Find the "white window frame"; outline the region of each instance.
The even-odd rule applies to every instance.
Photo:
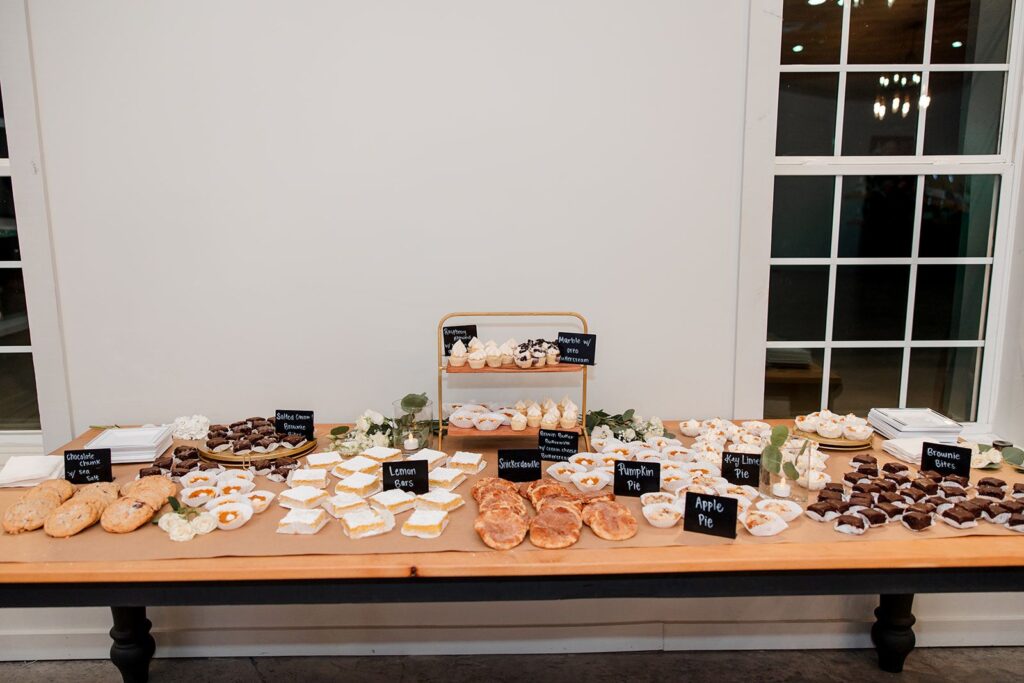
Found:
[[[12,177],[21,262],[6,262],[21,268],[23,273],[32,343],[29,347],[0,347],[0,353],[31,351],[33,358],[41,425],[41,430],[0,431],[0,460],[7,454],[49,452],[73,437],[72,420],[62,332],[59,314],[59,293],[56,280],[45,182],[43,154],[38,122],[34,68],[29,37],[29,24],[25,2],[0,2],[0,79],[3,89],[6,128],[10,158],[0,162],[0,175]]]
[[[830,265],[826,339],[830,339],[836,264],[910,264],[909,298],[912,302],[918,265],[935,263],[982,263],[991,265],[984,341],[909,341],[913,310],[908,305],[906,334],[902,341],[884,342],[871,341],[814,343],[814,348],[823,347],[829,362],[832,347],[897,348],[984,346],[983,359],[976,399],[977,411],[976,428],[989,430],[995,410],[1009,280],[1009,269],[1020,183],[1015,160],[1022,159],[1021,126],[1022,18],[1022,0],[1014,3],[1007,65],[873,65],[845,65],[852,3],[844,3],[840,65],[781,65],[780,60],[783,0],[754,0],[750,18],[744,158],[737,313],[737,341],[734,389],[734,414],[738,416],[763,416],[765,360],[767,347],[807,347],[806,342],[766,342],[770,265]],[[1007,73],[999,155],[888,157],[875,156],[775,157],[779,73],[808,72],[839,72],[836,138],[841,142],[846,72],[905,72],[922,74],[921,92],[926,94],[930,71],[1003,71]],[[771,231],[774,179],[775,175],[809,175],[836,176],[835,213],[841,203],[841,175],[918,175],[912,254],[916,254],[920,230],[921,203],[924,187],[919,177],[932,174],[990,174],[1000,176],[995,237],[990,258],[837,258],[839,217],[833,214],[831,256],[818,259],[784,259],[771,257]],[[930,59],[935,0],[928,0],[924,63]],[[901,381],[901,403],[905,401],[910,353],[904,353]],[[917,154],[923,152],[925,116],[918,117]],[[822,379],[822,406],[827,399],[828,383]]]

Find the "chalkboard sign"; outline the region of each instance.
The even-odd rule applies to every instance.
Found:
[[[68,481],[75,484],[84,484],[113,481],[111,465],[111,449],[107,448],[95,449],[65,450],[64,455],[64,478]]]
[[[564,332],[559,332],[557,338],[557,344],[559,348],[561,362],[582,365],[595,365],[596,349],[596,335],[591,334]]]
[[[922,446],[921,470],[926,471],[930,470],[938,472],[943,475],[955,474],[970,479],[971,449],[947,444],[924,442]]]
[[[275,413],[275,424],[277,431],[283,433],[291,435],[302,435],[308,440],[314,440],[314,415],[313,411],[290,410],[277,410]]]
[[[525,482],[534,481],[541,478],[541,461],[539,449],[498,449],[498,477],[514,482]]]
[[[478,336],[477,326],[474,324],[470,325],[456,326],[442,328],[442,335],[444,355],[446,356],[450,355],[451,348],[455,342],[461,340],[467,346],[471,339]]]
[[[646,493],[659,491],[661,486],[661,463],[617,460],[615,462],[613,487],[615,495],[636,497]]]
[[[578,453],[579,433],[571,431],[539,429],[538,448],[542,460],[557,461],[565,461]]]
[[[429,491],[428,464],[426,460],[407,460],[409,461],[383,462],[383,490],[399,489],[420,495]]]
[[[684,509],[684,530],[699,533],[729,538],[736,538],[737,510],[738,504],[735,498],[687,492],[685,496]]]
[[[722,477],[732,484],[739,485],[747,485],[755,487],[759,486],[761,458],[761,454],[734,453],[725,451],[722,458]]]

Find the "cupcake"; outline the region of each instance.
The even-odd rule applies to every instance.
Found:
[[[485,347],[484,343],[474,336],[470,341],[468,345],[468,349],[470,353],[477,351],[484,351]]]
[[[502,353],[495,345],[487,348],[485,355],[486,365],[489,367],[496,368],[502,366]]]
[[[559,425],[560,417],[557,411],[553,410],[550,410],[543,415],[540,423],[540,427],[546,429],[556,429]]]
[[[532,357],[528,351],[517,351],[514,357],[514,362],[517,367],[525,369],[531,367],[533,363]]]
[[[512,431],[522,431],[526,429],[528,420],[526,416],[520,413],[518,413],[510,418],[510,427]]]
[[[560,351],[556,345],[552,344],[547,347],[546,354],[547,356],[546,361],[548,365],[555,365],[559,364],[560,360]]]
[[[499,346],[500,356],[500,365],[505,367],[514,365],[514,347],[507,342]]]
[[[530,406],[530,407],[527,411],[526,417],[528,426],[532,428],[539,427],[541,423],[543,414],[539,406],[535,405]]]
[[[571,429],[577,426],[578,414],[574,409],[568,409],[563,412],[561,417],[559,420],[559,426],[563,429]]]
[[[478,349],[469,353],[468,358],[469,366],[474,369],[480,369],[484,367],[486,363],[486,355],[482,349]]]
[[[456,367],[460,367],[466,364],[467,358],[467,350],[465,345],[461,340],[457,340],[452,346],[449,355],[449,365]]]

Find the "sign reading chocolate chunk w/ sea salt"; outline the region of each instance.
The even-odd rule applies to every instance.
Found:
[[[462,341],[464,345],[468,345],[472,338],[478,336],[477,325],[469,325],[446,327],[442,327],[442,332],[443,352],[445,356],[450,355],[451,347],[458,341]]]
[[[541,457],[538,449],[498,449],[498,477],[514,482],[525,482],[534,481],[541,478]]]
[[[580,365],[595,365],[596,351],[596,334],[563,332],[558,332],[557,343],[560,353],[561,362]]]
[[[308,440],[314,440],[314,415],[313,411],[292,410],[275,410],[275,426],[277,431],[283,433],[291,435],[302,435]]]
[[[661,463],[615,460],[613,484],[615,496],[631,496],[635,497],[647,493],[659,491],[661,486]]]
[[[95,449],[65,450],[64,455],[64,478],[68,481],[75,484],[84,484],[113,481],[111,449],[107,448]]]
[[[971,463],[971,449],[947,444],[924,442],[922,445],[921,470],[926,471],[930,470],[938,472],[943,475],[955,474],[969,479]]]
[[[543,460],[556,461],[566,461],[571,457],[579,452],[579,433],[571,431],[540,429],[538,437],[538,449]]]
[[[722,477],[732,484],[743,485],[758,486],[760,477],[761,455],[757,454],[736,453],[725,451],[722,457]]]
[[[427,493],[429,489],[428,464],[426,460],[412,460],[408,461],[388,462],[382,463],[383,469],[383,490],[399,489],[413,493],[417,495]]]
[[[735,498],[687,492],[685,496],[684,507],[684,530],[699,533],[735,539],[736,535],[737,513],[738,504]]]

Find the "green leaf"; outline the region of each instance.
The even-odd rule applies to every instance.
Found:
[[[769,445],[764,448],[762,452],[762,467],[770,472],[777,474],[780,472],[782,459],[781,451],[773,445]]]
[[[174,512],[178,512],[181,508],[181,504],[174,496],[170,496],[168,499],[169,504]]]
[[[666,429],[663,433],[663,437],[670,439],[676,438],[676,435]]]
[[[979,453],[985,453],[992,449],[992,446],[989,444],[978,444]]]
[[[989,463],[981,467],[976,468],[974,469],[987,470],[995,470],[1000,469],[1002,462],[992,462],[994,463]]]
[[[786,462],[783,466],[783,472],[788,479],[793,480],[798,480],[800,475],[798,471],[792,462]]]
[[[331,429],[330,434],[333,436],[339,436],[344,434],[349,431],[349,427],[342,425]]]
[[[621,416],[624,421],[628,422],[632,420],[635,413],[635,409],[628,409]]]
[[[407,413],[416,413],[423,409],[427,404],[429,400],[426,393],[416,394],[410,393],[401,399],[400,404],[403,411]]]
[[[1005,461],[1016,467],[1020,467],[1024,466],[1024,450],[1017,447],[1007,447],[1002,450],[1002,456]]]
[[[786,442],[789,435],[789,431],[787,427],[783,425],[777,425],[771,429],[770,444],[777,449],[780,449]]]

